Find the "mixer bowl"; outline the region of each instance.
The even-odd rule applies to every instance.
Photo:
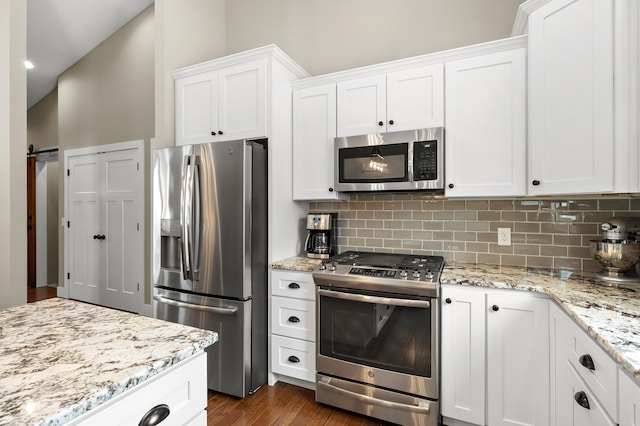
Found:
[[[609,275],[614,276],[621,275],[635,266],[640,259],[640,243],[635,241],[628,241],[612,242],[604,240],[592,240],[590,246],[590,254],[603,268]]]

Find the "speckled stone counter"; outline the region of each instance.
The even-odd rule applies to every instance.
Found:
[[[442,284],[455,284],[503,289],[523,290],[547,294],[555,301],[626,369],[640,380],[640,288],[614,288],[600,284],[592,274],[560,270],[521,268],[486,265],[474,265],[448,262],[441,277]]]
[[[272,263],[269,265],[271,269],[289,270],[293,271],[310,272],[323,261],[320,259],[314,259],[306,257],[298,256],[294,257],[289,258],[276,262]]]
[[[0,311],[0,425],[61,425],[73,419],[183,360],[201,351],[217,341],[216,333],[65,299],[55,298]]]

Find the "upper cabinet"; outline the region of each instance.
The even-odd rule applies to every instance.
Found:
[[[336,136],[336,83],[299,89],[293,91],[293,172],[294,176],[293,187],[293,200],[332,200],[343,196],[334,190],[334,140]]]
[[[442,126],[444,122],[444,77],[442,64],[435,64],[342,81],[337,82],[337,136],[341,137],[373,133],[389,132]]]
[[[505,196],[526,196],[526,49],[521,47],[500,52],[484,54],[445,63],[446,97],[446,169],[446,195],[452,197]]]
[[[175,79],[176,129],[176,145],[183,145],[267,136],[266,103],[267,94],[266,73],[266,58],[258,59],[184,77]]]

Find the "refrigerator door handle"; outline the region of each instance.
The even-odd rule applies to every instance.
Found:
[[[239,309],[236,307],[228,308],[214,307],[201,305],[197,305],[189,303],[172,300],[159,295],[154,295],[153,298],[160,303],[162,303],[173,306],[183,308],[205,312],[223,315],[235,315]]]
[[[190,193],[190,178],[189,180],[191,157],[186,155],[183,159],[182,176],[180,199],[180,222],[181,244],[182,270],[184,280],[190,280],[190,262],[191,264],[190,254],[188,251],[188,243],[189,235],[188,228],[190,220],[190,200],[188,200]]]
[[[192,163],[192,193],[191,197],[192,203],[192,218],[193,223],[190,237],[191,249],[191,265],[190,263],[192,277],[192,281],[199,281],[201,242],[202,207],[201,204],[202,196],[201,191],[200,160],[200,156],[194,156]]]

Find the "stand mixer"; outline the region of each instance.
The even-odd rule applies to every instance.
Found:
[[[638,263],[640,256],[640,218],[628,217],[612,217],[601,225],[603,240],[592,240],[590,246],[590,253],[594,259],[603,269],[601,273],[597,274],[598,278],[605,280],[611,285],[626,283],[640,283],[640,276],[638,272]]]

